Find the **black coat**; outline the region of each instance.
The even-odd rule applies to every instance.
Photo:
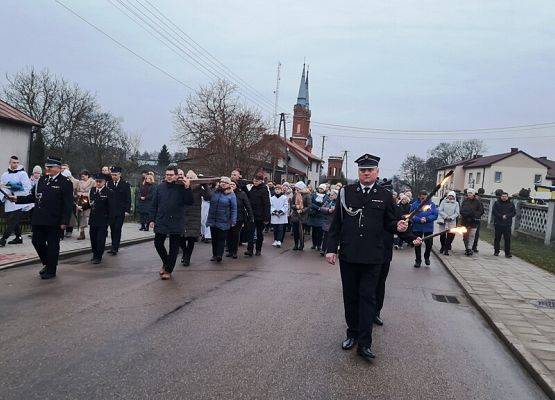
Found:
[[[248,197],[253,211],[254,220],[258,222],[269,222],[271,218],[270,197],[268,188],[266,184],[262,183],[260,185],[256,186],[253,185],[248,193]]]
[[[337,205],[333,215],[333,219],[328,234],[328,252],[336,254],[340,246],[339,257],[341,261],[360,264],[382,264],[385,259],[384,235],[390,235],[397,232],[396,226],[399,219],[396,213],[391,194],[388,190],[375,185],[368,195],[364,195],[358,183],[356,184],[348,185],[340,192],[336,202]],[[351,216],[342,208],[341,201],[341,195],[345,196],[346,206],[354,210],[362,209],[362,214]],[[408,239],[414,237],[410,234],[401,235]]]
[[[107,187],[113,191],[115,195],[115,208],[116,216],[122,216],[126,213],[131,213],[131,194],[130,187],[129,183],[122,179],[121,178],[116,187],[115,181],[111,181],[107,183]]]
[[[497,200],[493,206],[492,213],[494,221],[494,225],[502,227],[508,227],[512,226],[512,222],[513,218],[516,214],[516,210],[514,204],[510,200],[506,201]],[[503,215],[505,215],[507,219],[503,219]]]
[[[185,228],[185,205],[193,205],[193,197],[191,189],[187,189],[181,184],[162,182],[157,187],[149,215],[149,221],[154,221],[155,225],[154,232],[162,234],[184,234]]]
[[[156,188],[156,185],[148,183],[149,184],[142,185],[137,191],[138,193],[136,207],[137,212],[143,214],[148,214],[150,211],[150,209]],[[145,200],[141,200],[141,192],[146,192]]]
[[[48,176],[42,176],[29,195],[25,196],[18,196],[16,203],[20,204],[35,203],[33,210],[31,221],[31,225],[46,226],[51,226],[68,225],[72,214],[73,206],[73,185],[67,178],[59,174],[54,179],[50,181]]]
[[[253,216],[253,211],[250,202],[249,198],[246,192],[240,189],[236,189],[234,192],[236,196],[237,202],[237,222],[252,222],[254,217]]]
[[[464,199],[460,207],[461,222],[463,226],[471,228],[476,228],[481,219],[481,217],[484,213],[484,209],[481,201],[476,197],[472,199],[468,198]]]
[[[105,186],[104,186],[98,194],[96,186],[90,189],[89,196],[89,206],[91,210],[89,218],[89,225],[96,227],[105,227],[112,223],[115,215],[115,207],[114,192]]]
[[[199,238],[201,231],[201,218],[202,198],[207,201],[209,201],[212,193],[208,185],[201,185],[192,189],[193,205],[185,205],[185,227],[184,236],[190,238]]]

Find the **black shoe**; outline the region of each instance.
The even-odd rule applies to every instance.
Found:
[[[446,256],[449,256],[450,255],[448,250],[445,250],[443,254]]]
[[[494,255],[495,256],[499,256],[499,252],[498,251],[494,252],[493,256]]]
[[[425,265],[428,266],[430,265],[430,259],[428,258],[423,261],[425,261]]]
[[[311,249],[314,250],[316,249],[316,246],[311,246]]]
[[[12,240],[6,243],[9,244],[22,244],[23,242],[21,237],[17,237]]]
[[[261,251],[256,251],[255,256],[261,256]]]
[[[293,245],[295,246],[291,249],[294,251],[300,250],[299,249],[298,245]]]
[[[232,258],[235,259],[239,258],[238,257],[236,253],[234,253],[233,255],[232,253]]]
[[[508,258],[512,258],[512,254],[508,253],[510,254],[506,254],[505,257]]]
[[[98,259],[94,259],[92,262],[92,264],[100,264],[101,262],[102,261]]]
[[[440,253],[443,254],[445,250],[446,249],[442,246],[440,249]]]
[[[479,253],[478,249],[472,249],[472,252],[478,254]]]
[[[109,254],[114,256],[117,255],[118,251],[114,250],[109,250],[108,253]]]
[[[352,349],[355,345],[356,343],[356,339],[352,337],[347,337],[342,343],[342,349],[344,350],[348,350]]]
[[[181,260],[181,262],[182,266],[187,267],[190,265],[190,261],[189,257],[183,257]]]
[[[0,247],[5,247],[6,243],[6,240],[2,238],[0,238]]]
[[[374,353],[371,351],[370,347],[366,346],[360,346],[360,344],[357,348],[357,354],[359,355],[366,360],[366,361],[371,362],[375,357]]]
[[[45,273],[41,275],[40,274],[41,279],[51,279],[56,277],[56,274],[54,273]]]
[[[421,261],[416,261],[414,265],[414,268],[420,268],[421,266]]]
[[[232,253],[228,253],[224,256],[227,257],[232,257]]]
[[[217,256],[219,257],[216,257],[216,262],[219,263],[222,261],[222,257],[221,256]]]
[[[380,317],[381,316],[377,316],[374,318],[374,322],[376,325],[383,326],[384,322],[383,321]]]
[[[253,255],[254,254],[250,251],[246,251],[244,254],[245,256],[252,257]]]
[[[45,274],[46,272],[47,274],[47,268],[46,266],[42,266],[44,267],[39,271],[39,275],[41,275],[41,276]]]
[[[473,255],[473,251],[471,250],[466,250],[465,253],[466,256],[471,256]]]

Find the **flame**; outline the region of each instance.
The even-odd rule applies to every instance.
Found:
[[[422,211],[428,211],[431,207],[431,205],[427,204],[429,205],[425,205],[422,207]]]
[[[459,234],[463,234],[467,232],[467,228],[463,226],[460,226],[462,227],[453,228],[449,230],[450,233]]]
[[[447,182],[450,178],[450,176],[445,176],[440,183],[440,187],[443,187]]]

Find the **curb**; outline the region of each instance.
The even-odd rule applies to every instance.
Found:
[[[0,271],[9,269],[28,265],[33,264],[40,261],[39,257],[33,257],[0,266]],[[91,247],[89,246],[80,249],[70,250],[60,253],[59,258],[60,260],[83,254],[89,253],[91,251]],[[147,237],[128,240],[120,242],[120,247],[126,247],[131,245],[138,244],[154,240],[154,236],[150,237]]]
[[[496,334],[523,366],[551,400],[555,400],[555,383],[551,374],[532,353],[527,350],[523,344],[506,326],[503,322],[496,320],[491,308],[481,301],[479,297],[473,294],[472,290],[456,270],[447,263],[437,254],[437,250],[432,247],[432,252],[459,285],[466,296],[488,323]]]

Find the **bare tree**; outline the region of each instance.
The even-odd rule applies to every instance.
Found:
[[[433,148],[428,150],[427,154],[428,158],[436,158],[442,161],[442,165],[447,165],[473,158],[485,152],[487,148],[483,141],[479,139],[470,139],[465,141],[443,142]]]
[[[402,179],[406,181],[410,186],[413,191],[417,191],[425,189],[426,171],[426,161],[422,158],[415,155],[408,155],[401,165],[400,175]]]
[[[188,97],[185,102],[176,108],[173,112],[174,116],[175,138],[181,144],[202,150],[203,157],[210,168],[210,172],[216,174],[226,174],[233,169],[238,167],[242,168],[244,172],[252,168],[251,161],[253,155],[251,151],[267,131],[267,124],[262,118],[259,112],[246,106],[240,102],[237,96],[237,87],[226,81],[220,80],[207,87],[201,87],[195,94]]]

